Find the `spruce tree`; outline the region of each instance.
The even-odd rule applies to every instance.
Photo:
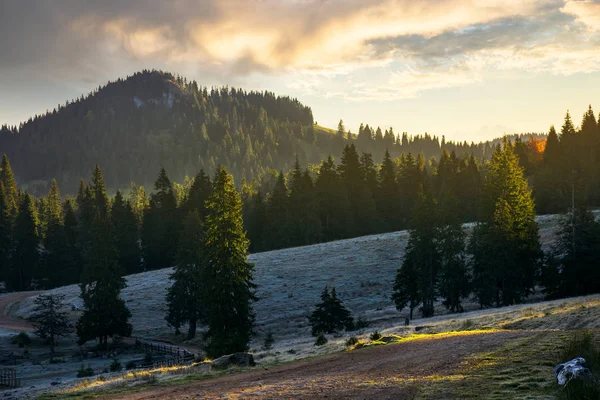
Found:
[[[81,295],[84,305],[83,313],[77,323],[76,329],[80,345],[92,339],[98,338],[100,346],[108,346],[108,337],[130,337],[133,328],[128,321],[131,315],[120,295],[121,290],[127,286],[120,267],[118,253],[115,241],[114,229],[110,220],[107,216],[101,216],[103,210],[99,209],[94,220],[92,246],[86,257],[86,261],[80,284]]]
[[[64,212],[64,230],[66,238],[66,254],[64,260],[65,264],[63,267],[63,280],[62,285],[75,283],[79,283],[83,269],[83,258],[78,243],[78,234],[79,234],[77,217],[71,199],[67,199],[64,204],[63,208]]]
[[[17,187],[11,167],[7,156],[3,153],[2,161],[0,165],[0,180],[3,184],[6,198],[5,200],[6,204],[9,214],[13,217],[15,216],[19,207],[19,197]]]
[[[10,271],[11,255],[13,247],[12,236],[11,216],[7,198],[3,182],[0,180],[0,281],[7,281],[10,275]]]
[[[322,302],[315,304],[315,308],[309,316],[309,322],[311,326],[311,332],[313,336],[317,336],[321,334],[331,334],[342,330],[346,328],[350,328],[353,324],[353,319],[350,312],[346,308],[338,297],[335,288],[330,291],[326,285],[320,297]]]
[[[556,298],[586,295],[600,292],[600,224],[596,221],[592,212],[580,205],[563,217],[557,242],[552,249],[548,262],[544,267],[542,276],[548,298]]]
[[[327,160],[322,162],[315,184],[317,204],[317,210],[321,223],[322,228],[323,240],[328,241],[349,237],[349,230],[353,223],[353,218],[350,212],[350,204],[348,198],[347,188],[336,170],[333,158],[330,155]]]
[[[481,198],[481,221],[474,231],[470,247],[473,257],[474,289],[482,306],[497,305],[509,305],[521,302],[525,297],[532,293],[536,283],[541,252],[535,215],[534,204],[530,190],[512,146],[505,137],[502,147],[497,149],[487,167],[483,191]]]
[[[188,340],[196,336],[197,323],[202,320],[202,290],[206,290],[206,286],[203,286],[202,278],[206,271],[206,264],[204,256],[204,232],[201,219],[197,210],[192,210],[184,220],[182,233],[179,243],[174,271],[169,277],[174,283],[169,289],[166,297],[168,310],[165,319],[178,332],[180,327],[184,324],[188,323]]]
[[[160,172],[155,184],[155,192],[150,197],[150,206],[146,211],[144,216],[141,233],[142,239],[142,252],[144,260],[144,266],[146,270],[153,270],[163,268],[171,267],[173,264],[180,232],[180,220],[175,193],[166,172],[163,167]]]
[[[267,212],[268,224],[267,233],[269,248],[274,249],[278,249],[287,247],[291,244],[292,227],[289,206],[289,202],[288,191],[283,173],[280,172],[270,197]]]
[[[395,167],[390,155],[389,151],[386,150],[383,161],[378,174],[378,185],[375,194],[377,209],[379,214],[382,218],[385,225],[388,229],[395,230],[400,229],[400,222],[397,213],[397,208],[399,201],[399,190],[396,179]]]
[[[69,263],[68,256],[68,246],[63,217],[63,213],[59,190],[55,179],[53,181],[50,188],[46,205],[46,209],[47,231],[43,241],[44,249],[42,262],[43,268],[40,269],[39,280],[40,285],[46,289],[59,286],[65,283],[68,279],[68,275],[71,271],[65,270]]]
[[[11,259],[11,270],[9,274],[9,278],[6,283],[9,290],[20,291],[29,290],[33,288],[33,282],[38,272],[40,258],[39,251],[40,239],[38,235],[38,218],[33,199],[28,193],[21,196],[21,202],[13,231],[13,237],[15,249]]]
[[[117,248],[119,256],[119,263],[124,274],[128,275],[140,272],[141,270],[140,250],[138,242],[139,240],[139,233],[136,216],[130,204],[125,201],[120,191],[117,191],[112,205],[111,216],[114,229]]]
[[[64,310],[65,306],[64,301],[65,295],[49,294],[40,294],[34,301],[34,305],[33,314],[28,318],[35,330],[34,334],[45,340],[50,347],[50,360],[52,361],[55,355],[56,342],[58,338],[66,336],[72,331],[67,314]]]
[[[205,225],[205,248],[207,264],[204,282],[206,289],[203,293],[202,305],[205,311],[208,328],[206,335],[208,341],[206,349],[208,355],[212,357],[246,350],[251,336],[254,320],[254,313],[251,303],[256,300],[253,279],[254,265],[246,261],[249,244],[243,229],[241,198],[234,187],[233,178],[221,167],[216,173],[213,183],[213,191],[207,202],[207,213]]]

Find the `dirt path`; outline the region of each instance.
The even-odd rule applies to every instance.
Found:
[[[178,386],[160,387],[141,392],[122,395],[114,398],[133,400],[167,398],[171,400],[182,399],[209,398],[229,399],[244,398],[333,398],[356,399],[374,398],[381,399],[405,399],[413,398],[419,378],[435,375],[440,376],[447,375],[457,369],[466,356],[496,349],[508,340],[530,336],[536,333],[528,332],[508,331],[424,340],[418,340],[397,344],[335,354],[310,360],[301,361],[268,368],[259,367],[255,370],[202,380]]]
[[[33,331],[33,326],[25,320],[11,316],[11,308],[17,303],[29,297],[38,295],[43,291],[29,291],[27,292],[22,292],[10,293],[4,296],[0,296],[0,328],[4,328],[19,331],[24,331],[29,332]]]

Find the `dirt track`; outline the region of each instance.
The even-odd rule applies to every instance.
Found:
[[[448,375],[457,369],[466,356],[496,349],[508,340],[532,335],[532,332],[522,332],[509,331],[414,341],[335,354],[310,360],[305,360],[269,368],[258,368],[249,372],[238,373],[176,386],[156,388],[136,393],[121,395],[115,398],[132,400],[151,399],[184,399],[207,398],[231,399],[242,398],[332,398],[357,399],[373,398],[382,399],[406,399],[413,398],[420,378],[433,375],[440,376]]]
[[[27,292],[21,292],[11,293],[0,297],[0,328],[4,328],[19,331],[24,331],[29,332],[33,331],[32,326],[25,320],[10,316],[10,310],[13,305],[29,297],[39,295],[41,291],[31,291]]]

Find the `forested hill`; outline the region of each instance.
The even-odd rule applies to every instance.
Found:
[[[375,162],[382,161],[386,148],[394,158],[403,153],[423,153],[425,158],[438,157],[442,149],[471,154],[480,159],[491,154],[491,144],[446,143],[443,139],[425,134],[411,137],[406,134],[396,135],[391,128],[386,130],[361,125],[357,132],[350,134],[341,123],[337,130],[322,128],[314,124],[312,110],[295,99],[277,96],[269,92],[248,92],[228,87],[208,89],[184,78],[160,71],[144,71],[111,83],[45,114],[32,118],[16,127],[2,126],[0,130],[0,152],[8,155],[22,187],[34,194],[46,193],[52,179],[56,178],[63,193],[75,193],[80,178],[89,176],[95,164],[102,165],[108,189],[127,188],[131,182],[148,185],[153,182],[162,166],[175,181],[183,181],[184,175],[193,176],[203,168],[210,176],[219,164],[226,166],[238,183],[245,179],[258,178],[273,169],[287,171],[291,169],[296,156],[303,165],[319,163],[330,155],[338,159],[347,139],[354,140],[358,151],[372,153]]]

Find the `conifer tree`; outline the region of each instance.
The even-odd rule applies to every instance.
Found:
[[[246,261],[249,244],[243,229],[241,199],[234,187],[233,178],[221,167],[216,173],[213,183],[213,191],[207,202],[207,213],[205,225],[205,249],[208,262],[204,283],[207,289],[204,293],[202,303],[205,311],[208,328],[206,335],[208,342],[206,349],[209,356],[217,356],[247,349],[255,317],[251,302],[256,300],[254,292],[253,273],[254,265]]]
[[[197,210],[193,210],[189,213],[184,222],[176,258],[176,265],[174,271],[169,277],[174,283],[169,289],[166,297],[168,310],[165,320],[178,331],[183,324],[188,324],[188,339],[194,338],[196,334],[197,323],[202,320],[202,290],[206,290],[206,286],[203,286],[202,278],[206,271],[207,264],[204,257],[204,234],[201,219]]]
[[[2,161],[0,165],[0,180],[3,184],[6,198],[5,200],[8,211],[11,216],[14,217],[19,207],[19,199],[17,187],[11,167],[7,156],[3,153]]]
[[[375,195],[376,203],[378,212],[388,229],[396,230],[401,228],[397,212],[397,208],[399,201],[399,189],[396,180],[396,176],[395,167],[390,155],[389,151],[386,150],[382,164],[378,176],[378,186]]]
[[[76,199],[77,209],[78,230],[76,235],[77,239],[77,246],[82,257],[86,257],[87,253],[91,246],[93,223],[95,214],[93,197],[89,187],[81,180],[80,182]]]
[[[169,267],[173,265],[176,250],[180,232],[180,223],[179,212],[175,195],[171,182],[167,176],[166,171],[162,168],[155,183],[155,192],[150,197],[150,206],[146,211],[144,217],[141,234],[142,238],[142,252],[144,260],[144,266],[146,270],[151,270]]]
[[[268,243],[270,243],[270,248],[275,249],[283,248],[289,246],[292,233],[291,218],[290,216],[288,191],[283,173],[280,172],[270,197],[267,210],[268,224],[267,234],[268,236]]]
[[[66,255],[64,259],[65,264],[63,268],[64,273],[61,285],[76,283],[79,283],[83,269],[83,260],[78,243],[78,234],[79,234],[77,217],[71,199],[67,199],[64,204],[64,230],[66,238]]]
[[[5,282],[9,278],[12,248],[13,249],[10,208],[8,202],[3,182],[0,180],[0,280]]]
[[[600,225],[589,210],[580,205],[564,217],[561,222],[561,227],[557,242],[554,246],[550,255],[548,263],[544,267],[542,276],[548,298],[556,298],[586,295],[600,292],[600,269],[599,265],[600,255]]]
[[[139,233],[136,216],[130,204],[125,201],[120,191],[117,191],[112,206],[111,217],[114,228],[117,249],[119,256],[119,263],[123,272],[128,275],[136,273],[141,271],[140,249],[138,244],[139,238]]]
[[[49,294],[40,294],[34,301],[35,307],[32,314],[29,319],[35,329],[34,334],[45,340],[50,347],[50,360],[54,361],[56,342],[58,338],[66,336],[72,331],[68,318],[67,313],[63,310],[65,306],[64,301],[65,295]]]
[[[201,221],[203,221],[206,213],[205,204],[207,199],[209,198],[212,191],[212,185],[209,176],[205,174],[202,169],[194,178],[185,202],[184,208],[188,214],[193,211],[197,211]]]
[[[121,290],[127,286],[119,264],[119,259],[114,236],[114,229],[110,220],[107,216],[103,216],[101,207],[97,212],[94,222],[92,247],[88,253],[80,285],[81,295],[84,305],[83,313],[77,323],[76,329],[80,345],[92,339],[98,338],[100,346],[108,346],[108,337],[127,337],[131,335],[132,327],[128,321],[131,315],[120,295]]]
[[[26,193],[22,197],[21,202],[13,231],[13,237],[15,249],[14,253],[11,258],[12,262],[11,268],[10,277],[7,281],[7,288],[10,290],[20,291],[29,290],[32,288],[33,281],[37,274],[39,265],[39,251],[40,239],[38,235],[38,224],[39,222],[33,199],[30,195]]]
[[[349,233],[349,229],[353,224],[353,219],[349,209],[350,205],[348,197],[347,189],[336,170],[333,158],[330,155],[327,160],[322,162],[315,184],[318,212],[322,227],[323,239],[327,241],[348,237]]]
[[[43,240],[44,250],[42,262],[43,266],[40,270],[39,278],[39,282],[42,287],[46,288],[56,287],[64,283],[68,273],[65,269],[68,264],[68,244],[64,225],[62,205],[58,185],[53,179],[48,196],[46,206],[47,231]]]
[[[266,235],[267,217],[267,208],[261,190],[258,190],[252,197],[250,205],[251,209],[247,215],[245,215],[244,220],[248,227],[248,237],[250,241],[250,250],[255,253],[263,251],[268,248]]]
[[[315,304],[315,308],[309,316],[309,320],[311,327],[311,332],[314,337],[324,333],[329,334],[337,332],[346,329],[351,328],[353,324],[353,319],[350,312],[346,308],[338,297],[335,288],[331,288],[331,293],[326,285],[320,297],[322,302]]]
[[[496,150],[487,168],[481,200],[481,223],[475,228],[470,246],[473,257],[474,289],[482,306],[496,304],[496,306],[515,304],[534,291],[541,253],[533,201],[530,190],[512,146],[505,137],[502,147]]]

